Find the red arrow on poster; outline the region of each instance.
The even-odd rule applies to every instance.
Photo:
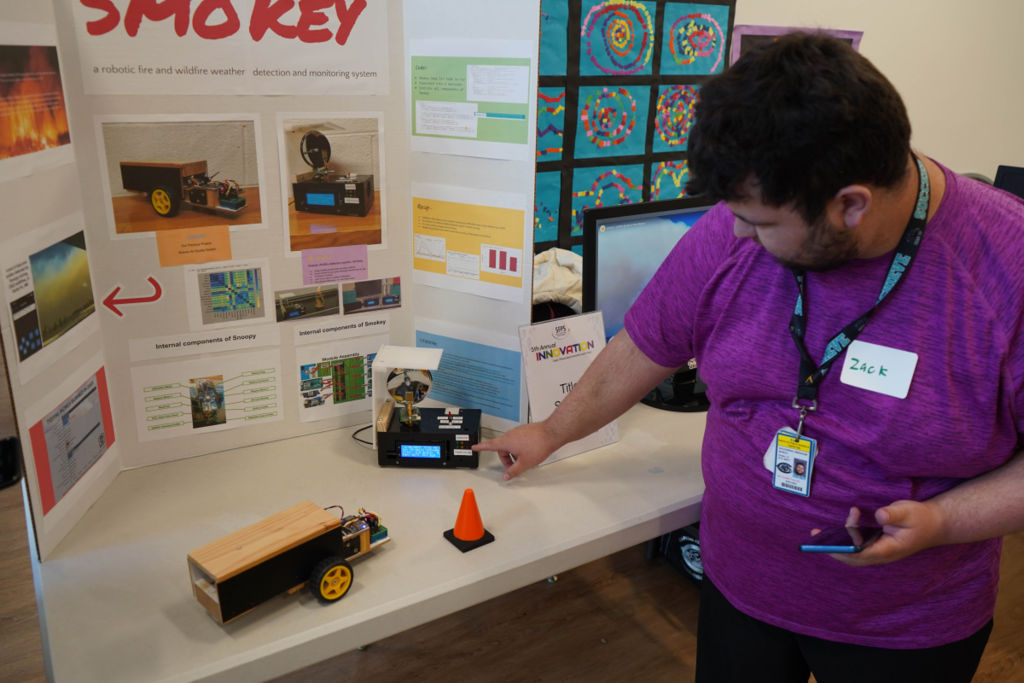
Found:
[[[153,277],[149,275],[148,280],[155,290],[153,295],[148,297],[127,298],[117,299],[115,297],[121,289],[120,286],[115,287],[107,296],[102,303],[119,317],[123,317],[124,314],[118,309],[118,305],[152,303],[158,301],[162,296],[162,288],[159,282]]]

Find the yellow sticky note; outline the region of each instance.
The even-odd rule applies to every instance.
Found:
[[[161,268],[167,267],[227,260],[232,258],[229,226],[224,225],[205,228],[172,230],[155,232]]]

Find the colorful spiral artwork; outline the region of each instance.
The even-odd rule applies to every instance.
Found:
[[[681,151],[687,148],[689,135],[694,116],[694,106],[698,98],[698,86],[674,85],[672,86],[663,86],[659,95],[655,122],[657,137],[654,144],[654,151]]]
[[[540,88],[538,92],[537,141],[537,161],[559,160],[563,151],[563,143],[565,88],[556,88]]]
[[[652,165],[651,182],[651,201],[662,199],[674,199],[684,197],[686,193],[685,185],[689,178],[689,170],[687,160],[677,161],[660,162]]]
[[[646,3],[635,0],[604,0],[593,5],[582,20],[581,41],[581,75],[614,75],[619,76],[650,73],[654,42],[654,18]],[[584,62],[588,59],[592,67]]]
[[[625,88],[612,89],[605,87],[599,92],[588,97],[581,113],[581,118],[588,141],[600,148],[611,147],[622,144],[632,132],[637,122],[636,112],[637,108],[636,101]]]
[[[673,59],[677,65],[691,65],[699,58],[709,58],[712,63],[707,73],[714,73],[722,62],[725,44],[725,35],[720,25],[710,14],[695,13],[682,16],[673,23],[670,32],[671,39],[669,45]]]
[[[573,202],[572,215],[572,235],[582,234],[583,224],[583,211],[589,208],[636,203],[642,201],[642,183],[633,181],[628,174],[615,169],[610,169],[600,173],[589,185],[572,193]],[[640,166],[626,167],[626,171],[635,176],[642,171]]]

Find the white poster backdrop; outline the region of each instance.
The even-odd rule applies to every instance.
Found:
[[[175,95],[387,95],[389,91],[387,13],[387,0],[340,0],[329,8],[313,8],[309,2],[252,0],[205,0],[189,2],[144,3],[137,0],[95,0],[87,4],[81,0],[59,0],[72,5],[86,94]]]
[[[68,216],[3,243],[0,252],[5,309],[16,343],[15,353],[18,359],[16,377],[23,386],[100,329],[96,310],[100,303],[95,294],[87,249],[83,249],[85,222],[81,211]],[[68,243],[74,241],[80,235],[79,246]]]
[[[76,161],[73,145],[69,143],[34,152],[0,159],[0,182],[5,182],[17,178],[27,176]],[[0,46],[57,46],[55,27],[43,24],[8,22],[0,22]],[[5,107],[9,110],[4,113],[4,118],[17,115],[10,110],[20,107],[28,107],[40,102],[31,98],[32,96],[10,93],[5,95]],[[68,97],[64,91],[63,113],[70,121],[70,116],[67,111]],[[0,136],[0,140],[14,133],[20,126],[13,126]],[[40,83],[47,78],[47,74],[38,74]],[[5,91],[12,86],[6,82]],[[8,73],[4,75],[9,79],[13,74]],[[57,77],[63,80],[58,72]],[[29,69],[35,68],[30,64]]]
[[[141,442],[211,433],[262,423],[282,420],[284,411],[280,388],[281,366],[280,351],[276,350],[255,353],[224,355],[196,360],[135,367],[131,371],[138,437]]]

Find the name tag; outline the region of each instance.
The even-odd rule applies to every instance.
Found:
[[[810,484],[816,449],[816,440],[805,437],[798,437],[794,434],[780,431],[775,437],[773,444],[775,448],[775,459],[773,473],[773,487],[778,489],[806,497],[810,495]]]
[[[843,360],[843,368],[840,379],[845,384],[902,399],[907,397],[919,356],[915,353],[855,340],[850,345]]]

